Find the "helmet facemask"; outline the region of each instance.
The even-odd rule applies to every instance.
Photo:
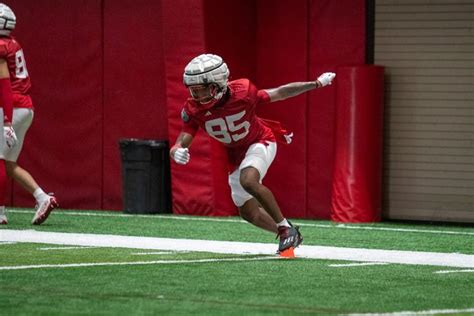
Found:
[[[203,104],[208,104],[213,101],[217,101],[221,99],[225,92],[227,87],[221,88],[218,84],[213,83],[206,85],[196,85],[188,86],[191,96],[196,102]]]

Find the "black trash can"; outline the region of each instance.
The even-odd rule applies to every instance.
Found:
[[[171,213],[171,188],[170,171],[169,148],[168,141],[154,140],[126,139],[121,139],[119,142],[121,153],[122,167],[124,213],[142,214]]]

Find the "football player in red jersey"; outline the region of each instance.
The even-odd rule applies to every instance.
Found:
[[[32,101],[29,93],[31,85],[22,48],[18,42],[10,35],[16,24],[16,17],[12,10],[4,4],[0,2],[0,104],[4,110],[5,118],[4,135],[5,141],[0,144],[0,182],[2,174],[7,174],[33,195],[37,203],[32,224],[40,224],[46,220],[50,213],[58,204],[56,198],[45,193],[39,186],[28,171],[22,168],[16,163],[21,151],[26,133],[32,122],[34,113]],[[5,198],[5,189],[2,190],[0,183],[0,224],[7,224],[4,202]]]
[[[229,182],[233,201],[244,219],[260,228],[276,233],[279,237],[279,254],[290,248],[296,248],[303,240],[298,228],[291,225],[284,217],[273,194],[262,182],[276,154],[277,142],[290,143],[292,135],[282,128],[279,122],[262,119],[255,114],[256,106],[262,103],[274,102],[298,95],[305,92],[331,84],[336,75],[330,72],[322,74],[317,80],[306,82],[295,82],[271,89],[259,90],[247,78],[228,82],[229,72],[226,64],[221,57],[211,54],[203,54],[192,59],[185,68],[183,79],[191,94],[191,98],[187,99],[181,113],[183,126],[174,146],[170,150],[170,156],[177,164],[187,164],[190,159],[189,147],[199,127],[205,130],[209,136],[223,143],[227,149],[230,163]]]

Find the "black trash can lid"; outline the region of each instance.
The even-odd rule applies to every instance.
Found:
[[[127,139],[121,139],[119,140],[120,146],[148,146],[156,148],[164,148],[168,147],[168,141],[166,140],[156,140],[140,139],[131,138]]]

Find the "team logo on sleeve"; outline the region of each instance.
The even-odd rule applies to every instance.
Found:
[[[183,121],[184,122],[188,122],[190,120],[189,116],[186,112],[185,109],[182,109],[181,113],[181,117]]]

